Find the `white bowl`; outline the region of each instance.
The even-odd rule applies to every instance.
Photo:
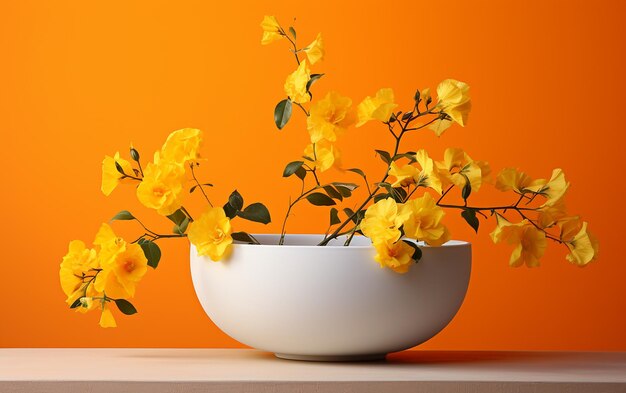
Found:
[[[423,246],[423,258],[405,274],[399,274],[387,269],[382,269],[374,259],[375,252],[368,238],[356,236],[349,247],[342,246],[344,239],[339,239],[324,247],[314,246],[323,238],[319,235],[287,235],[286,245],[277,246],[279,235],[254,235],[263,245],[234,244],[230,258],[220,262],[213,262],[207,257],[198,256],[195,247],[191,247],[191,275],[198,298],[209,318],[224,332],[241,343],[261,350],[273,352],[280,358],[329,361],[380,359],[388,353],[411,348],[431,338],[448,324],[461,306],[468,286],[471,266],[471,244],[453,240],[440,247]]]

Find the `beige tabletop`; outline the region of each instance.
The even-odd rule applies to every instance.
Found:
[[[157,393],[162,392],[376,392],[487,392],[626,392],[626,353],[536,352],[451,352],[409,351],[390,355],[385,362],[361,363],[317,363],[281,360],[271,354],[252,350],[226,349],[0,349],[0,392],[139,392]]]

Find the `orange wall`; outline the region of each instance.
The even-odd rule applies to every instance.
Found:
[[[486,224],[478,238],[456,218],[449,220],[456,237],[475,242],[474,268],[467,300],[452,325],[422,348],[435,349],[517,349],[626,350],[626,275],[621,224],[626,221],[621,165],[624,159],[623,114],[626,103],[624,47],[626,7],[619,1],[573,1],[495,2],[479,1],[325,2],[258,2],[118,1],[4,1],[0,6],[0,162],[3,173],[0,273],[0,347],[116,346],[233,347],[240,345],[220,332],[203,313],[192,291],[185,242],[163,242],[164,256],[158,271],[150,271],[141,283],[134,303],[141,312],[134,317],[118,317],[119,329],[99,329],[96,314],[82,315],[67,310],[57,277],[59,263],[70,239],[91,240],[100,222],[127,208],[165,231],[171,226],[137,203],[130,189],[118,190],[108,199],[99,192],[101,158],[134,143],[147,158],[173,129],[193,126],[206,131],[204,179],[217,185],[212,197],[223,200],[236,186],[249,201],[262,200],[270,207],[275,221],[267,227],[249,226],[252,231],[277,232],[289,193],[297,193],[296,181],[279,177],[286,162],[298,157],[307,139],[301,115],[281,133],[272,124],[273,105],[282,97],[283,80],[294,64],[282,43],[261,47],[259,24],[264,14],[274,14],[285,24],[295,16],[299,35],[307,43],[321,30],[327,43],[327,59],[314,69],[328,74],[316,87],[318,97],[331,88],[358,101],[381,87],[394,87],[399,102],[409,106],[415,87],[432,87],[448,76],[470,83],[475,106],[467,128],[452,127],[440,140],[427,131],[407,138],[406,149],[426,148],[437,158],[446,146],[463,146],[474,158],[488,160],[495,169],[518,164],[535,177],[546,177],[554,167],[562,167],[572,184],[568,200],[569,209],[584,216],[601,241],[601,260],[583,270],[566,263],[563,251],[552,246],[539,269],[508,268],[509,246],[492,246],[487,235],[493,223]],[[342,142],[345,164],[365,168],[375,177],[383,170],[371,149],[392,147],[385,130],[373,124],[351,130]],[[320,211],[300,208],[290,226],[292,232],[323,231],[325,222],[309,224]],[[139,229],[130,222],[115,226],[129,237]],[[357,179],[336,173],[335,178]],[[485,189],[483,194],[504,195]]]

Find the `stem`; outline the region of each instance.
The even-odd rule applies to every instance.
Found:
[[[278,27],[280,28],[280,32],[287,38],[292,45],[293,47],[293,52],[298,65],[300,65],[300,61],[297,53],[298,51],[295,40],[292,40],[282,27]]]
[[[316,186],[303,193],[296,199],[292,202],[290,202],[287,212],[283,221],[281,232],[281,236],[279,241],[279,245],[283,245],[284,243],[286,233],[285,230],[287,221],[291,211],[294,206],[307,195],[316,190],[321,186]]]
[[[203,187],[199,182],[195,175],[194,167],[194,163],[190,163],[190,167],[193,179],[196,183],[197,186],[201,191],[207,201],[212,208],[213,206],[213,204],[212,204],[203,188]]]
[[[307,117],[310,116],[310,113],[306,110],[302,104],[293,102],[299,107],[300,107]]]
[[[393,157],[398,153],[401,141],[402,138],[407,131],[420,129],[425,127],[436,120],[438,117],[423,125],[411,129],[407,128],[412,121],[420,117],[431,114],[439,114],[428,111],[423,113],[419,113],[412,117],[406,120],[403,125],[400,119],[395,119],[402,128],[401,132],[395,137],[395,133],[391,131],[395,138],[395,146],[392,156]],[[358,213],[360,211],[374,198],[380,188],[377,186],[370,194],[356,211],[341,224],[339,226],[331,235],[317,245],[324,246],[331,240],[337,237],[340,232]],[[389,175],[390,165],[389,165],[383,178],[379,183],[385,182]]]

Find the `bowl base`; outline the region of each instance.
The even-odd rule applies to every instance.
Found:
[[[354,355],[302,355],[278,353],[274,353],[276,357],[281,359],[302,361],[319,362],[357,362],[378,361],[385,360],[387,354],[376,354]]]

